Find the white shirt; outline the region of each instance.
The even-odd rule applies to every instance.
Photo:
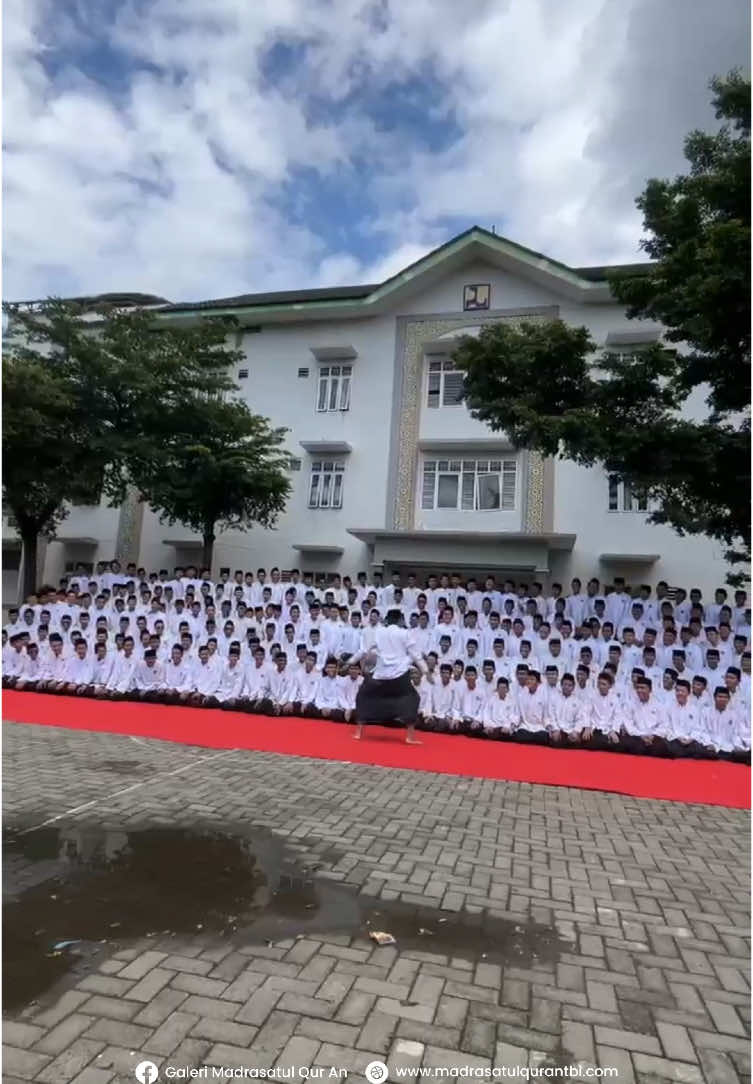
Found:
[[[739,719],[731,704],[721,712],[713,705],[702,713],[701,724],[703,735],[703,744],[712,746],[716,752],[730,752],[734,751],[739,728]]]
[[[350,655],[354,655],[359,651],[361,644],[361,636],[362,630],[361,626],[355,627],[351,625],[342,625],[340,635],[340,653],[344,653]]]
[[[569,733],[579,731],[583,728],[585,714],[582,703],[573,693],[566,697],[560,690],[556,690],[555,694],[549,698],[549,721],[551,728],[560,730]]]
[[[92,667],[92,682],[96,685],[107,685],[114,665],[115,659],[114,655],[110,654],[107,654],[101,659],[94,657]]]
[[[411,643],[409,631],[396,625],[376,627],[375,646],[377,653],[377,661],[373,674],[375,680],[393,680],[405,674],[413,663],[425,674],[426,666],[420,655],[415,654]]]
[[[484,707],[487,697],[480,687],[471,688],[463,681],[456,692],[453,703],[453,718],[457,720],[468,719],[481,722]]]
[[[517,698],[521,717],[521,728],[531,732],[541,731],[545,729],[546,699],[543,687],[539,686],[532,694],[528,688],[521,691]]]
[[[440,641],[443,636],[449,637],[450,641],[449,651],[449,655],[454,659],[464,652],[465,644],[458,628],[454,625],[448,625],[444,623],[438,623],[433,630],[432,650],[440,654]]]
[[[354,679],[349,676],[340,679],[340,684],[341,696],[343,707],[347,710],[354,710],[357,693],[363,682],[363,677],[359,675]]]
[[[24,649],[17,650],[14,646],[3,660],[3,672],[6,677],[17,677],[22,675],[24,669],[24,665],[26,654]]]
[[[294,700],[304,705],[313,703],[316,693],[321,674],[319,670],[315,668],[309,672],[304,668],[297,673]]]
[[[576,628],[583,624],[588,613],[588,596],[583,593],[578,594],[572,594],[566,598],[566,614]]]
[[[134,652],[129,657],[123,652],[116,654],[108,684],[108,688],[119,693],[125,693],[131,690],[134,673],[139,660]]]
[[[220,679],[220,673],[217,667],[209,661],[204,665],[200,660],[194,665],[191,677],[191,682],[194,690],[198,693],[205,696],[211,696],[215,694],[219,685]]]
[[[87,656],[83,658],[79,658],[77,654],[68,659],[65,671],[65,676],[64,680],[76,684],[87,685],[92,683],[92,671],[93,667],[91,658]]]
[[[133,676],[133,686],[137,689],[156,688],[163,686],[163,666],[156,659],[154,666],[150,667],[145,660],[141,660],[136,667]]]
[[[343,708],[343,701],[340,689],[340,685],[337,677],[331,678],[324,674],[318,682],[314,699],[314,705],[319,709],[328,710]]]
[[[295,675],[291,673],[287,666],[281,671],[275,666],[269,673],[268,684],[269,694],[274,704],[279,705],[291,703],[294,698],[297,685]]]
[[[491,680],[487,681],[483,674],[479,674],[477,682],[477,687],[483,695],[485,701],[493,697],[497,697],[497,678],[496,674],[492,676]]]
[[[38,675],[39,681],[64,681],[66,672],[67,660],[63,654],[56,655],[51,651],[46,657],[43,662]]]
[[[431,689],[427,706],[427,714],[433,717],[445,719],[450,717],[452,710],[454,698],[454,684],[451,680],[445,685],[441,678],[435,679],[435,681]]]
[[[518,724],[520,716],[516,700],[509,692],[503,700],[498,694],[486,700],[482,716],[483,725],[487,729],[497,729],[502,728],[513,731]]]
[[[162,673],[162,685],[163,689],[174,692],[187,692],[192,688],[191,677],[192,663],[183,656],[176,665],[171,658],[163,664]]]
[[[255,700],[260,699],[266,696],[269,686],[269,672],[267,664],[263,663],[261,666],[257,666],[255,660],[253,665],[247,667],[245,677],[244,695],[251,700]]]
[[[246,671],[242,662],[238,660],[231,666],[229,661],[220,671],[219,683],[215,694],[220,701],[226,701],[239,698],[242,694],[246,675]]]
[[[495,679],[502,677],[506,677],[510,681],[512,676],[510,670],[510,660],[504,655],[498,656],[493,653],[490,657],[495,666]]]
[[[429,627],[424,628],[417,626],[408,630],[409,634],[409,638],[413,653],[423,656],[427,655],[433,648],[434,635],[433,630]]]
[[[620,728],[619,709],[619,700],[615,691],[611,689],[606,695],[602,695],[598,690],[592,688],[587,699],[588,708],[586,714],[588,721],[586,725],[603,733],[617,732]]]
[[[624,727],[628,734],[639,737],[664,736],[665,725],[664,714],[659,704],[652,698],[645,702],[641,701],[636,697],[629,709],[625,714]]]
[[[691,698],[682,706],[674,696],[673,701],[667,703],[664,709],[665,725],[664,736],[669,740],[688,739],[698,741],[704,741],[700,726],[699,710],[693,703]]]

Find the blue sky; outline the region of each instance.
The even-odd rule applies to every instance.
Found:
[[[682,169],[682,138],[691,127],[712,125],[706,83],[711,74],[747,63],[748,5],[740,0],[719,0],[714,6],[675,0],[484,0],[468,5],[446,0],[279,0],[274,5],[222,0],[4,0],[4,296],[9,299],[112,290],[150,291],[177,301],[259,290],[380,281],[475,222],[573,265],[639,259],[640,220],[633,202],[648,177]]]

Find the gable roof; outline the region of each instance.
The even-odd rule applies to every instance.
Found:
[[[572,267],[475,225],[417,260],[381,283],[325,288],[245,294],[231,297],[165,305],[159,310],[166,315],[202,311],[220,312],[256,309],[272,310],[292,306],[315,307],[322,304],[365,303],[370,307],[402,285],[431,270],[472,244],[489,257],[506,258],[510,261],[526,265],[544,276],[550,276],[567,284],[573,290],[586,292],[596,286],[607,287],[607,273],[617,271],[627,274],[643,274],[650,264],[640,263],[604,266]]]

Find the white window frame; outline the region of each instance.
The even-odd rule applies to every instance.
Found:
[[[329,509],[340,510],[343,506],[343,499],[345,460],[331,457],[322,456],[312,461],[309,481],[308,496],[308,509]]]
[[[617,480],[614,476],[608,476],[608,510],[610,514],[637,513],[645,514],[650,512],[648,498],[634,494],[628,484]]]
[[[458,393],[452,390],[459,384],[462,391],[463,373],[449,356],[443,355],[427,355],[426,396],[425,400],[427,408],[434,409],[463,406],[465,402],[461,399],[457,400],[454,396]]]
[[[353,367],[352,363],[327,363],[319,366],[317,382],[316,412],[339,413],[350,410]]]
[[[485,457],[475,456],[442,457],[434,456],[424,458],[422,465],[421,486],[421,510],[426,511],[455,511],[489,513],[498,512],[515,512],[518,499],[518,459],[491,456]],[[497,479],[498,506],[482,507],[482,479],[491,477]],[[439,504],[441,482],[443,478],[457,478],[455,504]]]

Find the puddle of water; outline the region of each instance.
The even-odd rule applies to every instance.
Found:
[[[141,774],[142,770],[142,766],[139,761],[131,760],[106,760],[99,762],[98,767],[116,774],[126,775]]]
[[[100,826],[57,827],[16,835],[8,831],[4,836],[3,986],[5,1011],[14,1011],[38,999],[67,976],[69,982],[96,968],[101,955],[148,935],[213,933],[241,943],[263,943],[330,932],[368,935],[369,930],[386,930],[397,939],[398,948],[526,966],[535,961],[554,961],[565,947],[553,929],[535,924],[518,924],[481,915],[455,914],[358,896],[356,888],[316,877],[271,834],[168,829],[107,829]],[[55,949],[57,943],[71,940],[77,943]]]

